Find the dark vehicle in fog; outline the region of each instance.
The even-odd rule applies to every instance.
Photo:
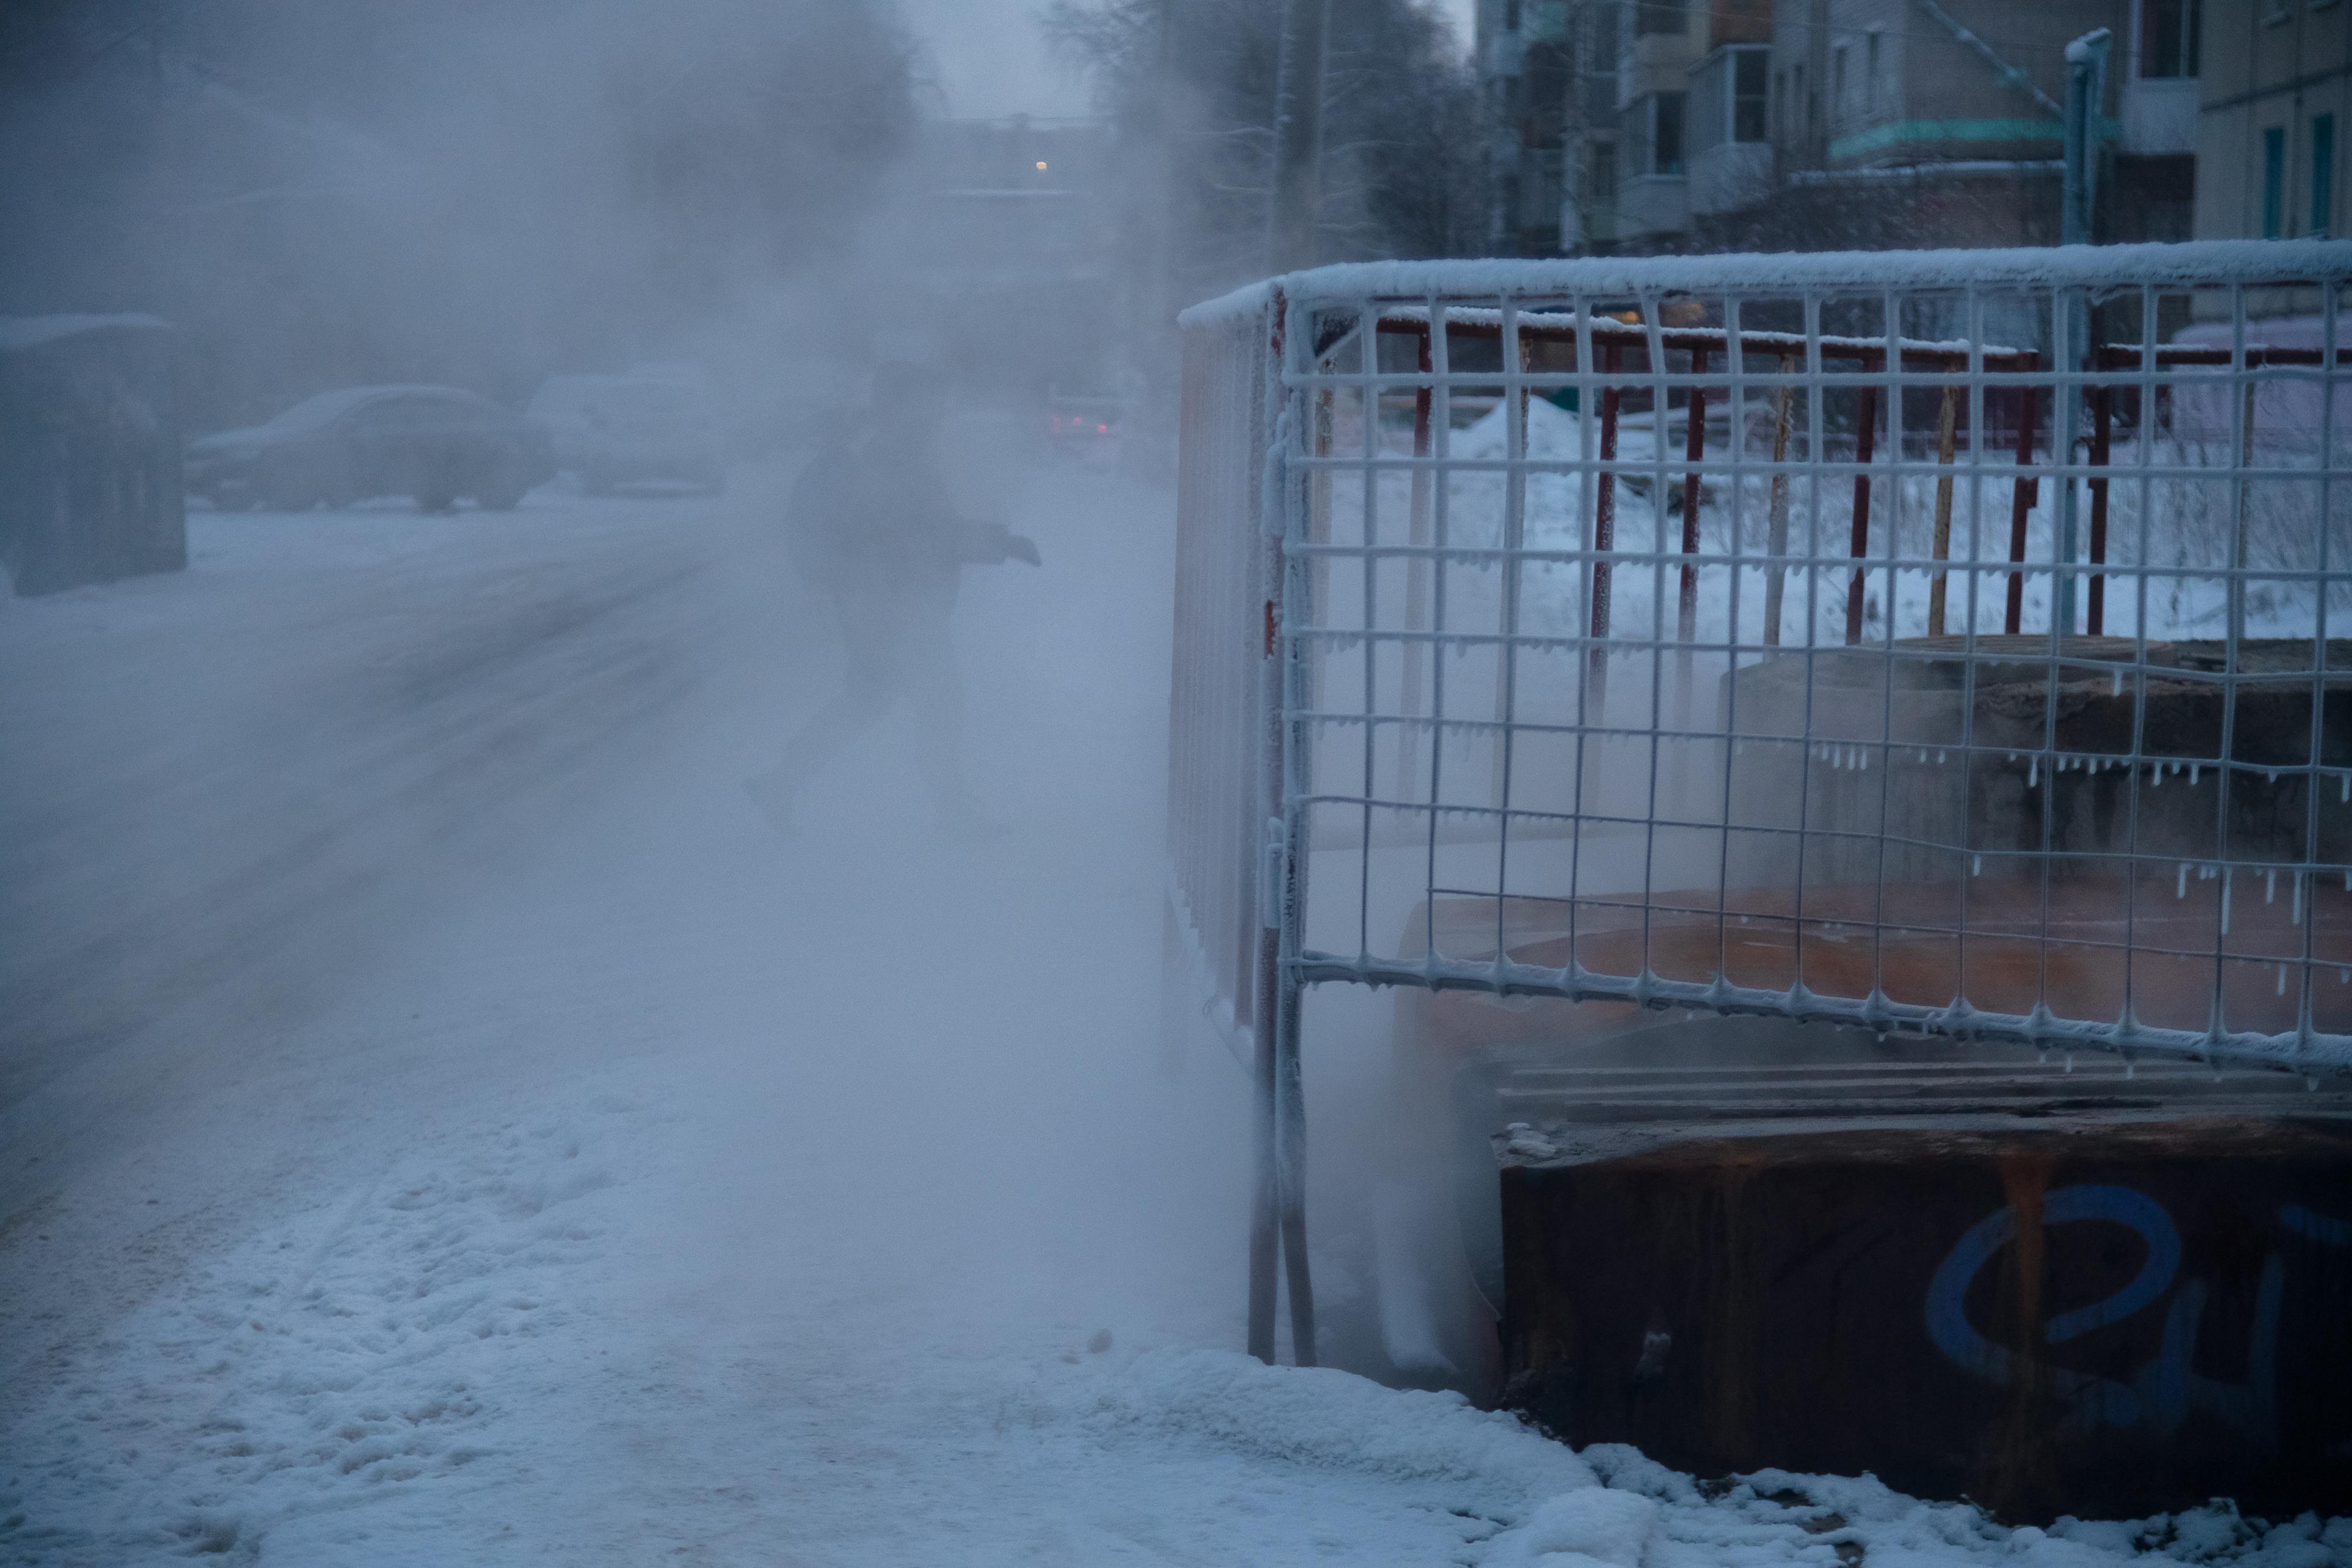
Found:
[[[506,407],[460,388],[394,384],[317,393],[262,425],[205,436],[188,448],[184,473],[188,492],[226,508],[262,506],[288,509],[343,506],[378,497],[410,496],[425,510],[449,510],[463,497],[494,511],[512,508],[530,487],[553,476],[550,440],[543,430]]]

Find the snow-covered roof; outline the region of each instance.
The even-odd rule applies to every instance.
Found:
[[[1988,286],[2018,287],[2256,285],[2352,274],[2352,240],[2232,241],[2121,246],[1528,259],[1502,258],[1337,264],[1254,283],[1182,312],[1183,325],[1202,325],[1261,309],[1277,287],[1293,301],[1331,302],[1429,298],[1607,296],[1706,291],[1923,289]]]
[[[170,330],[170,324],[153,316],[133,313],[110,314],[72,313],[26,317],[0,317],[0,352],[23,350],[87,332],[114,329]]]

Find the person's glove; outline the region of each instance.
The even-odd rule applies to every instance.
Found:
[[[1027,537],[1016,534],[1008,534],[1004,548],[1006,559],[1018,559],[1034,567],[1042,566],[1042,559],[1036,544]]]

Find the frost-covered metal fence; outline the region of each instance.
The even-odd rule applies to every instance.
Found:
[[[1769,1014],[2032,1044],[2265,1061],[2308,1072],[2352,1069],[2352,643],[2336,630],[2352,616],[2352,393],[2339,326],[2352,245],[2296,243],[2028,251],[1349,266],[1287,276],[1187,314],[1171,821],[1172,920],[1212,1016],[1255,1053],[1263,1176],[1253,1255],[1252,1348],[1271,1354],[1276,1243],[1289,1255],[1294,1343],[1309,1356],[1297,1039],[1301,987],[1339,980]]]

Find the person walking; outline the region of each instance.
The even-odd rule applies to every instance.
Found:
[[[957,514],[931,450],[946,407],[937,379],[915,364],[889,363],[877,372],[875,406],[863,441],[837,438],[816,455],[795,485],[788,507],[791,553],[798,572],[829,604],[838,626],[845,660],[842,688],[789,740],[782,766],[748,781],[746,788],[761,817],[779,833],[790,835],[804,789],[843,750],[906,697],[916,723],[920,772],[941,831],[959,839],[986,837],[994,831],[971,802],[961,760],[961,693],[950,638],[950,622],[962,571],[966,566],[1042,561],[1034,543],[999,523],[971,520]]]

